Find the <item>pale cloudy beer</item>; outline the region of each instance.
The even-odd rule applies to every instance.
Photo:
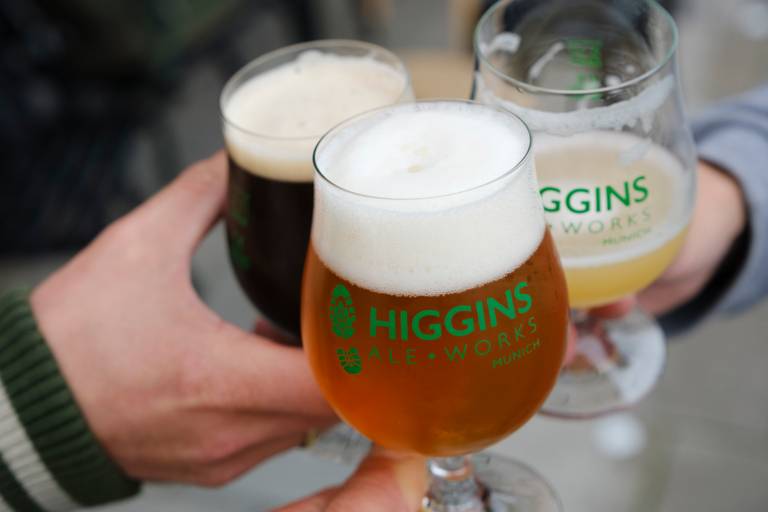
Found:
[[[331,131],[316,148],[315,211],[303,285],[302,326],[305,348],[315,375],[327,399],[343,419],[379,445],[434,456],[462,454],[484,447],[517,429],[536,412],[554,384],[563,360],[567,317],[567,295],[562,269],[544,219],[530,153],[530,136],[524,124],[514,116],[471,102],[438,101],[396,106],[364,114]]]
[[[666,348],[664,333],[655,320],[636,307],[608,320],[591,308],[608,304],[644,289],[669,266],[682,247],[696,196],[696,152],[686,115],[678,73],[677,52],[678,34],[674,19],[654,0],[619,2],[608,0],[549,0],[538,2],[499,0],[479,20],[474,42],[478,63],[473,92],[479,100],[518,115],[532,129],[536,142],[535,154],[543,204],[566,273],[576,338],[570,358],[542,412],[566,418],[588,418],[628,408],[647,394],[663,372]]]
[[[391,53],[374,45],[352,41],[319,41],[285,48],[267,55],[248,65],[231,79],[222,94],[221,107],[224,120],[224,136],[229,156],[229,181],[226,223],[230,257],[239,282],[251,301],[267,318],[299,339],[300,288],[302,271],[310,230],[313,199],[311,153],[321,135],[344,119],[364,111],[411,98],[408,76],[401,62]]]
[[[587,132],[566,137],[542,136],[537,140],[535,155],[540,188],[547,221],[555,238],[567,277],[571,307],[583,308],[605,304],[635,292],[649,285],[669,266],[681,247],[689,216],[686,175],[680,161],[663,148],[645,139],[621,132]]]

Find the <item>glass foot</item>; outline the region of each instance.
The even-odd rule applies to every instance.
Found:
[[[356,465],[367,455],[371,448],[371,442],[350,426],[342,422],[312,437],[304,446],[310,453],[321,458],[332,460],[339,463]]]
[[[597,320],[589,317],[577,322],[578,338],[576,345],[576,354],[562,370],[555,387],[540,410],[542,414],[564,418],[590,418],[625,409],[635,404],[649,393],[662,374],[666,358],[665,336],[656,321],[639,310],[635,310],[618,320]]]
[[[422,512],[561,512],[563,507],[559,497],[547,480],[532,468],[516,460],[487,453],[480,453],[471,457],[478,488],[478,501],[455,504],[437,503],[429,497],[425,498],[422,507]]]

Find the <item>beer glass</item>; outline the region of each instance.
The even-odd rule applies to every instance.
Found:
[[[479,65],[473,94],[481,102],[497,106],[522,117],[535,133],[537,170],[546,218],[563,261],[578,338],[575,356],[569,360],[542,412],[568,417],[590,417],[631,406],[650,391],[661,374],[665,358],[665,339],[654,320],[637,309],[621,319],[604,321],[584,312],[641,290],[655,280],[673,260],[682,245],[694,203],[696,180],[694,146],[684,112],[676,63],[677,31],[672,17],[654,1],[576,0],[502,0],[484,14],[475,32],[475,49]]]
[[[223,90],[220,101],[224,137],[229,157],[229,178],[226,214],[226,229],[231,263],[239,283],[252,303],[264,317],[285,333],[284,339],[300,345],[299,321],[301,276],[311,223],[312,203],[312,173],[311,152],[322,134],[342,120],[369,109],[412,99],[410,81],[404,65],[394,54],[378,46],[358,41],[326,40],[293,45],[271,52],[249,63],[230,79]]]
[[[432,484],[425,502],[426,510],[560,510],[558,498],[538,474],[519,463],[485,455],[473,459],[467,456],[516,431],[538,410],[555,383],[564,356],[568,309],[564,277],[551,235],[546,228],[530,152],[530,133],[521,119],[497,109],[467,101],[432,101],[393,106],[365,113],[339,125],[322,138],[315,151],[315,200],[311,238],[305,266],[302,299],[302,328],[305,350],[319,387],[340,417],[374,442],[390,449],[429,455]],[[482,492],[471,468],[477,467]]]

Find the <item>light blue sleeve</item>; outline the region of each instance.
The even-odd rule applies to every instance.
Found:
[[[662,318],[662,324],[671,331],[679,330],[690,326],[708,315],[741,311],[753,305],[768,295],[768,84],[740,96],[724,102],[707,111],[694,122],[693,129],[700,159],[714,164],[732,175],[741,186],[748,209],[748,224],[745,231],[737,241],[714,277],[701,293],[689,303]]]

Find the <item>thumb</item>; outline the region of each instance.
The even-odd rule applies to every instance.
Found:
[[[375,449],[363,462],[355,473],[342,487],[325,510],[337,512],[355,511],[362,512],[397,512],[415,512],[419,509],[427,488],[427,480],[426,459],[420,456],[394,453],[381,449]]]
[[[356,471],[341,487],[326,490],[281,509],[280,512],[415,512],[420,510],[421,503],[427,489],[427,480],[426,459],[420,456],[395,453],[376,447],[372,452],[361,464]]]
[[[198,162],[185,169],[177,178],[139,207],[134,214],[144,230],[146,236],[151,238],[164,248],[181,249],[190,253],[207,232],[220,215],[224,206],[227,186],[226,159],[224,151],[220,151],[209,158]]]

